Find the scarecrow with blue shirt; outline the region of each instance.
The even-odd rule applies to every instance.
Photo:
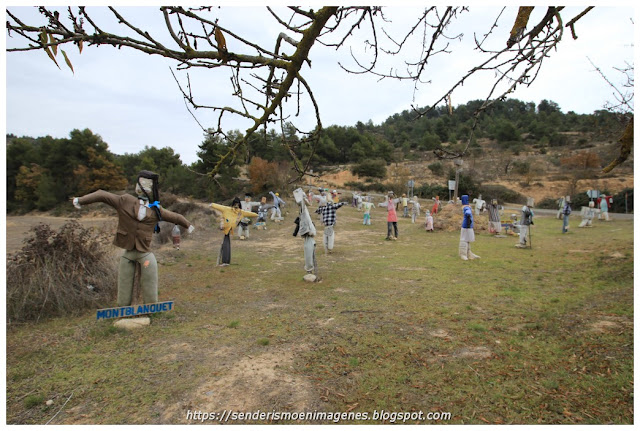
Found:
[[[459,254],[462,260],[470,260],[479,258],[480,257],[471,252],[470,243],[475,241],[473,212],[469,204],[469,195],[462,195],[461,200],[463,207],[463,218],[459,246]]]

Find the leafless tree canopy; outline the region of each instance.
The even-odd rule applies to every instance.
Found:
[[[80,53],[85,46],[109,45],[173,59],[180,77],[174,75],[188,107],[195,109],[210,109],[217,113],[217,126],[205,129],[210,133],[223,134],[223,117],[230,115],[246,118],[250,124],[241,138],[235,140],[210,174],[214,176],[225,161],[235,157],[249,136],[270,124],[291,121],[285,107],[294,104],[296,113],[311,106],[315,112],[316,124],[312,130],[297,130],[312,146],[323,126],[313,90],[305,79],[305,65],[310,66],[312,58],[310,51],[315,43],[339,49],[351,49],[353,65],[339,65],[348,73],[373,74],[382,79],[412,80],[417,86],[428,82],[429,67],[434,57],[451,53],[450,41],[461,38],[462,34],[449,34],[450,24],[462,15],[471,13],[467,7],[428,7],[416,18],[413,26],[398,30],[386,16],[384,8],[369,6],[324,7],[317,10],[294,7],[276,9],[266,8],[282,29],[276,39],[263,43],[244,37],[241,28],[228,28],[218,17],[218,7],[187,8],[166,6],[158,9],[165,22],[164,35],[153,34],[132,24],[122,12],[113,7],[108,8],[118,24],[107,29],[99,19],[105,15],[84,7],[53,8],[39,7],[39,11],[44,20],[40,25],[29,25],[8,9],[7,29],[9,36],[20,36],[25,42],[23,47],[7,49],[13,51],[44,50],[55,63],[59,48],[68,66],[73,68],[63,48],[75,45]],[[575,24],[591,7],[565,21],[562,7],[548,7],[541,21],[528,25],[532,7],[520,7],[511,32],[504,35],[504,48],[496,50],[485,48],[486,40],[496,28],[504,9],[486,34],[474,36],[476,49],[484,55],[485,60],[464,74],[456,84],[443,92],[442,97],[425,109],[413,108],[417,116],[421,116],[443,103],[451,106],[451,95],[474,74],[491,73],[494,77],[484,102],[476,113],[476,118],[496,101],[503,99],[520,85],[529,86],[534,82],[545,59],[551,55],[568,28],[576,39]],[[212,106],[200,103],[192,91],[188,71],[194,68],[227,69],[230,75],[230,84],[241,108],[226,106]],[[305,175],[309,161],[299,161],[293,148],[288,148],[299,176]],[[461,153],[438,149],[435,153],[442,158],[457,158],[465,155],[472,136]],[[364,54],[353,46],[355,34],[366,37]],[[394,67],[383,66],[381,58],[394,58]],[[422,48],[418,52],[409,44],[417,39]]]

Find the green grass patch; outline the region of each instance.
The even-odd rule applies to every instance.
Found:
[[[288,214],[284,222],[256,232],[246,241],[232,240],[232,264],[222,269],[214,265],[222,238],[219,230],[203,228],[182,244],[179,261],[164,249],[155,251],[159,263],[159,299],[175,301],[173,312],[154,315],[150,326],[133,332],[118,330],[108,321],[95,322],[95,313],[7,327],[6,406],[8,424],[43,424],[51,418],[51,410],[33,408],[47,399],[71,400],[55,420],[56,424],[183,424],[187,409],[224,409],[231,401],[254,409],[337,411],[444,411],[453,414],[447,424],[632,424],[633,413],[633,220],[598,223],[590,230],[574,229],[571,236],[561,234],[561,220],[537,216],[531,249],[515,249],[516,237],[496,238],[477,230],[473,251],[482,259],[464,262],[457,257],[459,232],[426,233],[421,226],[401,217],[399,241],[385,241],[386,227],[382,210],[373,210],[371,226],[362,226],[362,214],[347,206],[339,209],[334,252],[327,256],[322,249],[322,227],[316,222],[320,283],[303,282],[303,240],[292,236],[294,214]],[[43,398],[28,409],[26,393]]]

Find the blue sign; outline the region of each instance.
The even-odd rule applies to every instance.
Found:
[[[101,309],[97,310],[96,320],[126,317],[131,317],[139,315],[156,313],[173,310],[173,301],[166,301],[166,302],[147,304]]]

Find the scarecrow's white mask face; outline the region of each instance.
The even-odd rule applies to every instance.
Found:
[[[136,184],[135,190],[138,196],[144,196],[144,192],[145,192],[150,196],[148,197],[152,198],[153,188],[153,181],[152,179],[144,178],[139,178],[139,183]],[[142,188],[139,186],[142,185]]]

